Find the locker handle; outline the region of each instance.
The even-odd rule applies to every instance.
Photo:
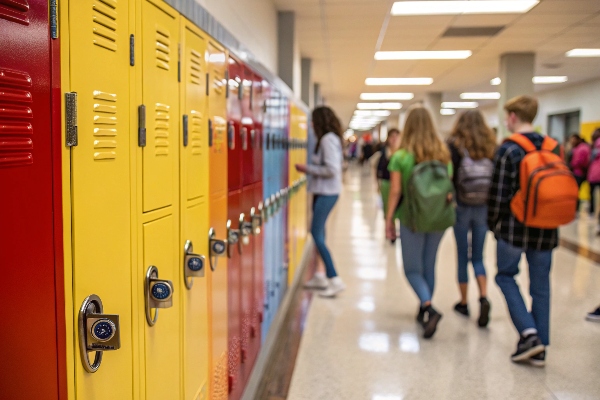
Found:
[[[239,219],[239,229],[241,236],[242,240],[241,241],[244,245],[248,245],[250,241],[249,237],[252,233],[252,223],[245,220],[245,214],[241,213]],[[240,247],[240,255],[241,253],[241,245]]]
[[[245,127],[243,127],[241,131],[241,138],[242,150],[246,151],[248,148],[247,140],[248,134],[248,129]]]
[[[255,129],[251,129],[250,132],[250,138],[251,148],[254,149],[256,148],[256,131]]]
[[[158,274],[158,268],[152,265],[148,268],[144,282],[145,302],[145,309],[146,319],[149,326],[154,326],[158,319],[158,308],[170,308],[173,304],[173,297],[174,287],[172,281],[159,279]],[[152,315],[152,309],[156,309],[153,317]]]
[[[226,233],[227,235],[227,257],[231,259],[233,255],[231,252],[234,245],[238,245],[238,253],[241,254],[240,231],[241,230],[232,228],[232,221],[228,219],[226,227],[227,231]]]
[[[188,115],[183,115],[183,119],[182,123],[183,127],[183,146],[186,147],[188,146]]]
[[[228,246],[225,240],[216,239],[216,233],[215,229],[211,227],[208,234],[209,246],[209,261],[211,269],[213,272],[216,270],[218,262],[218,258],[223,256],[228,248]]]
[[[104,351],[118,350],[120,347],[120,336],[119,315],[113,315],[103,314],[103,305],[101,299],[96,294],[92,294],[85,298],[80,308],[78,319],[78,325],[80,356],[84,369],[89,373],[95,373],[100,367],[102,360]],[[94,361],[90,363],[88,352],[95,351]]]
[[[263,207],[262,203],[259,203],[258,207],[258,211],[253,207],[250,212],[252,224],[252,231],[253,235],[259,235],[261,231],[261,227],[263,222]]]
[[[145,147],[146,145],[146,109],[145,105],[140,105],[138,108],[138,146],[141,147]]]
[[[212,120],[209,119],[208,122],[208,135],[209,147],[212,147],[213,145],[213,125]]]
[[[184,246],[184,282],[187,289],[190,290],[193,286],[194,278],[201,278],[205,276],[205,256],[194,253],[192,240],[187,240]]]

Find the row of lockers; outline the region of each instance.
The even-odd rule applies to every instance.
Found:
[[[1,344],[0,392],[9,399],[240,399],[284,294],[299,263],[306,236],[306,181],[292,166],[306,160],[307,117],[305,111],[218,43],[162,0],[98,0],[49,2],[44,0],[13,0],[0,2],[0,268],[5,279],[0,297],[3,304]]]

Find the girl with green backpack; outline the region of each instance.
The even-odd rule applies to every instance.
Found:
[[[400,219],[401,226],[400,233],[404,268],[407,279],[420,300],[420,306],[417,321],[424,327],[424,338],[432,338],[442,316],[432,305],[432,299],[435,283],[435,267],[437,251],[445,230],[455,224],[454,190],[452,179],[452,165],[449,150],[438,135],[429,111],[420,105],[409,109],[399,149],[392,157],[389,164],[390,178],[390,191],[386,216],[386,237],[393,241],[396,237],[394,218]],[[396,206],[402,195],[404,199],[396,211]]]

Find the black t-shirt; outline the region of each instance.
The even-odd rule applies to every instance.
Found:
[[[390,173],[388,169],[388,165],[390,160],[387,157],[386,151],[386,147],[383,147],[380,151],[381,155],[377,167],[377,178],[382,180],[386,180],[389,181],[390,179]]]

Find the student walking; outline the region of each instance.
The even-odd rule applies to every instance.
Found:
[[[480,299],[480,311],[478,321],[480,328],[488,325],[491,306],[487,298],[487,281],[486,272],[483,260],[483,254],[487,230],[487,198],[494,167],[492,160],[495,151],[496,145],[494,132],[488,127],[481,113],[477,110],[470,110],[461,114],[450,136],[448,143],[455,173],[453,179],[457,194],[456,222],[454,226],[454,232],[457,246],[458,264],[458,280],[461,299],[454,307],[455,311],[467,317],[470,315],[467,301],[468,285],[468,262],[472,263],[479,289]]]
[[[592,138],[592,144],[589,168],[587,172],[587,179],[590,185],[590,206],[589,211],[591,216],[595,216],[596,194],[596,188],[600,188],[600,127],[594,131]],[[600,220],[597,229],[597,234],[600,235]]]
[[[390,173],[388,169],[389,163],[392,156],[398,149],[400,142],[400,130],[393,128],[388,131],[388,136],[384,146],[380,151],[380,156],[376,168],[376,176],[383,206],[384,219],[387,212],[387,207],[390,188]]]
[[[309,165],[297,164],[296,169],[311,176],[308,187],[308,191],[313,194],[313,214],[311,228],[311,233],[314,239],[317,250],[325,266],[327,279],[321,273],[317,273],[304,287],[326,289],[318,295],[325,297],[334,297],[345,289],[345,285],[337,273],[330,253],[325,242],[325,226],[328,217],[338,199],[342,185],[342,165],[343,157],[341,124],[334,111],[327,107],[317,107],[312,114],[312,121],[317,138],[316,150],[312,157],[313,163]]]
[[[394,219],[399,217],[401,225],[402,255],[405,274],[411,286],[420,300],[420,305],[417,320],[424,328],[424,338],[432,338],[442,316],[432,305],[432,299],[435,283],[435,269],[437,250],[445,230],[455,223],[455,212],[453,203],[452,166],[448,149],[438,135],[429,112],[420,105],[409,110],[401,139],[400,150],[393,155],[389,163],[390,179],[390,191],[386,216],[386,237],[391,240],[396,240],[396,230]],[[404,198],[397,211],[396,206],[403,193]]]
[[[569,164],[577,182],[579,189],[584,182],[585,182],[590,161],[591,149],[589,145],[577,134],[572,134],[570,138],[570,142],[572,150],[572,156]],[[579,212],[580,201],[577,201],[576,211]]]
[[[497,272],[496,281],[505,296],[510,315],[520,337],[516,351],[511,357],[513,362],[528,362],[537,366],[545,366],[546,348],[550,343],[550,274],[553,250],[558,244],[558,227],[574,219],[578,193],[577,183],[562,159],[562,150],[555,140],[536,133],[532,125],[538,109],[538,102],[534,97],[521,96],[510,100],[504,106],[507,128],[514,134],[498,148],[494,158],[494,171],[488,199],[488,224],[497,239]],[[515,279],[519,271],[519,263],[523,252],[527,257],[530,278],[531,310],[528,310]]]

